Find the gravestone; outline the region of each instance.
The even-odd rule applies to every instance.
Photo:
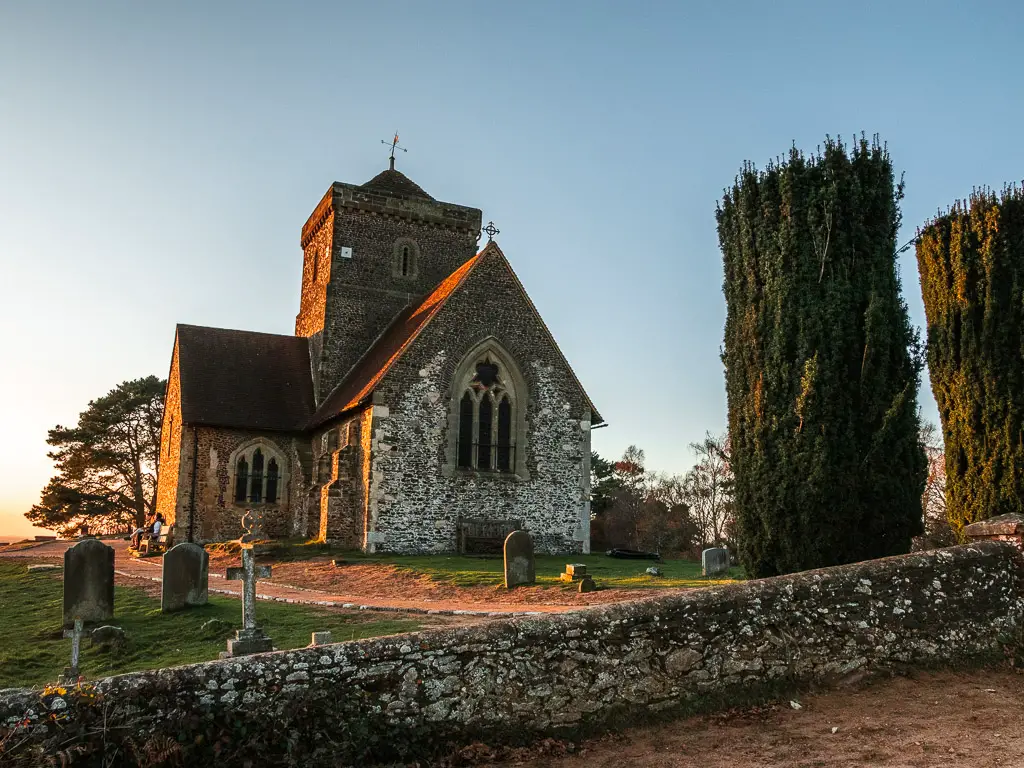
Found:
[[[717,547],[703,550],[702,555],[702,572],[703,576],[708,577],[726,574],[729,568],[729,554],[728,549]]]
[[[271,566],[256,566],[252,543],[243,543],[241,551],[242,566],[227,568],[226,579],[243,581],[242,591],[243,629],[236,631],[236,638],[227,640],[227,651],[221,654],[227,657],[232,657],[274,650],[271,638],[265,634],[256,622],[256,585],[259,578],[271,578]]]
[[[518,529],[507,536],[504,543],[504,565],[505,585],[508,590],[517,586],[535,583],[535,563],[532,538],[528,532]]]
[[[560,576],[560,580],[567,582],[579,582],[580,580],[588,578],[587,569],[585,564],[574,563],[576,564],[566,564],[564,572]]]
[[[311,633],[311,640],[310,647],[331,644],[332,642],[332,635],[331,631],[315,631]]]
[[[85,623],[106,621],[114,617],[114,550],[97,539],[84,539],[64,553],[63,610],[63,626],[70,627],[76,619],[82,619]]]
[[[162,561],[162,583],[161,606],[162,613],[180,610],[186,607],[204,605],[208,602],[208,578],[209,556],[203,547],[193,543],[184,542],[173,547],[164,554]]]

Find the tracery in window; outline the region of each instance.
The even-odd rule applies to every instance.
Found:
[[[474,374],[463,390],[459,408],[457,459],[459,468],[487,471],[508,472],[515,471],[516,448],[514,439],[515,395],[510,379],[496,360],[489,355],[475,365]]]
[[[257,441],[239,449],[233,454],[232,464],[233,472],[232,485],[234,502],[240,504],[274,504],[280,502],[281,490],[284,481],[283,460],[273,447],[263,441]]]

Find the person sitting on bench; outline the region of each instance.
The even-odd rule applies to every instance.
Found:
[[[144,534],[151,530],[154,523],[150,520],[147,520],[147,524],[145,526],[137,528],[131,535],[131,548],[136,549],[139,547],[142,538]]]
[[[161,533],[164,523],[164,519],[162,513],[157,512],[148,537],[152,542],[158,539]]]

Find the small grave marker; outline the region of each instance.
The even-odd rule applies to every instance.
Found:
[[[311,641],[310,646],[318,646],[332,643],[332,635],[331,631],[311,632]]]
[[[532,537],[527,531],[517,530],[507,536],[504,543],[504,565],[505,585],[508,590],[517,586],[535,583],[535,562]]]
[[[704,549],[702,555],[702,573],[704,577],[709,577],[716,576],[727,573],[729,568],[729,554],[728,549],[719,547]]]
[[[241,551],[242,567],[229,567],[226,576],[228,580],[237,580],[242,581],[243,630],[236,630],[236,637],[227,641],[227,656],[237,656],[273,650],[272,640],[256,624],[256,588],[257,580],[271,577],[272,570],[270,566],[256,566],[252,545],[243,545]]]
[[[587,566],[584,564],[566,564],[564,573],[560,574],[560,580],[567,582],[577,582],[587,577]]]
[[[60,682],[65,685],[70,685],[76,683],[79,677],[79,664],[80,648],[84,622],[81,618],[75,618],[73,629],[69,630],[64,630],[63,637],[72,639],[71,661],[70,666],[65,668],[61,676]]]

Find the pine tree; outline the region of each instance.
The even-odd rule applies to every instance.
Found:
[[[928,466],[919,438],[919,419],[916,396],[922,364],[920,345],[901,295],[895,254],[902,184],[895,185],[891,160],[885,147],[862,138],[849,149],[829,138],[820,154],[808,158],[795,149],[762,172],[747,163],[717,209],[719,239],[724,259],[724,289],[727,305],[724,347],[731,455],[741,560],[749,576],[766,576],[908,552],[912,537],[922,532],[921,498]]]
[[[947,512],[952,530],[961,538],[963,527],[972,522],[1008,512],[1024,512],[1024,190],[1010,186],[997,195],[991,190],[975,191],[967,202],[957,202],[947,214],[936,217],[919,232],[917,255],[928,328],[927,355],[932,388],[939,408],[945,446]]]

